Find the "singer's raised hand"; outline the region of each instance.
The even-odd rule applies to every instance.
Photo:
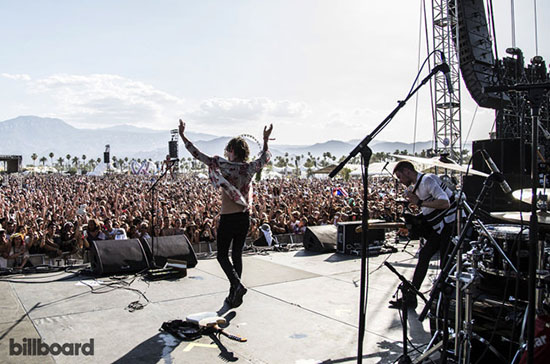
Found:
[[[273,125],[271,123],[269,127],[269,128],[266,126],[264,126],[263,137],[264,142],[263,146],[263,150],[266,151],[268,150],[268,141],[274,139],[270,139],[270,135],[271,135],[273,129]]]
[[[269,127],[269,128],[266,126],[264,126],[263,137],[264,141],[269,140],[269,138],[271,134],[273,129],[273,125],[271,123]]]
[[[185,124],[182,119],[179,119],[179,133],[182,138],[184,137],[185,128]]]

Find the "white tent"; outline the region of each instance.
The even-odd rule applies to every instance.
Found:
[[[368,170],[370,175],[387,176],[391,176],[392,174],[393,169],[397,163],[398,162],[378,162],[374,163],[371,163]]]
[[[43,165],[45,166],[38,165],[40,166],[34,166],[28,167],[26,168],[35,173],[55,173],[58,171],[54,167],[48,166]]]
[[[109,169],[109,164],[106,164],[102,162],[103,163],[99,163],[92,172],[88,172],[87,175],[94,176],[103,176],[105,172]]]
[[[377,162],[369,164],[368,173],[369,176],[375,176],[384,177],[391,176],[392,171],[397,162]],[[351,169],[350,175],[353,177],[360,177],[362,174],[362,165],[347,165],[346,167]]]

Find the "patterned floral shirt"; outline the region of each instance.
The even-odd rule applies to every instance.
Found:
[[[244,211],[248,211],[252,200],[252,190],[251,181],[255,173],[259,172],[270,159],[271,155],[270,151],[263,151],[259,158],[249,163],[245,162],[231,162],[219,156],[210,157],[199,151],[191,142],[188,141],[184,144],[193,157],[207,165],[209,169],[209,178],[215,187],[221,187],[227,195],[236,203],[244,207]]]

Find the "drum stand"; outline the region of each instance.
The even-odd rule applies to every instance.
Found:
[[[474,322],[473,317],[474,300],[473,295],[479,282],[478,263],[481,259],[482,253],[476,244],[474,248],[468,252],[468,256],[471,260],[472,266],[466,273],[457,268],[456,274],[449,276],[456,280],[457,289],[464,298],[464,316],[463,321],[457,322],[453,333],[448,334],[448,320],[447,316],[448,304],[448,294],[441,293],[436,311],[445,310],[443,314],[443,328],[437,330],[423,353],[412,361],[412,363],[420,363],[424,360],[430,357],[435,353],[442,352],[441,363],[445,360],[447,355],[446,344],[449,340],[455,340],[455,348],[454,352],[457,363],[470,364],[472,344],[474,340],[482,344],[503,362],[507,362],[504,356],[497,351],[488,341],[474,332],[473,327]],[[462,301],[457,298],[455,308],[456,312],[462,311],[461,305]],[[439,336],[442,340],[436,343]]]
[[[414,359],[412,362],[414,364],[423,362],[426,359],[430,357],[435,353],[441,352],[442,353],[440,362],[442,363],[446,360],[446,356],[447,352],[446,350],[448,341],[455,339],[456,335],[448,332],[448,323],[447,316],[444,312],[443,325],[443,329],[437,329],[427,346],[423,353]],[[442,293],[440,296],[441,300],[439,301],[437,309],[438,313],[441,308],[446,310],[446,308],[442,306],[447,306],[447,303],[444,302],[447,295]],[[438,338],[441,338],[441,340],[437,342]]]
[[[472,345],[474,339],[482,343],[495,355],[504,362],[507,360],[487,341],[473,332],[473,312],[474,302],[473,295],[475,288],[479,285],[480,275],[477,269],[477,264],[482,254],[476,244],[470,253],[473,259],[473,266],[467,271],[456,275],[457,286],[461,286],[464,293],[464,318],[462,330],[458,331],[457,342],[458,363],[469,364]],[[459,305],[457,300],[456,306],[456,310],[459,311]]]

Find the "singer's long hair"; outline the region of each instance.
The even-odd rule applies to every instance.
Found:
[[[250,152],[248,144],[243,137],[235,137],[230,140],[225,148],[225,151],[233,151],[238,162],[247,162],[249,157]]]

